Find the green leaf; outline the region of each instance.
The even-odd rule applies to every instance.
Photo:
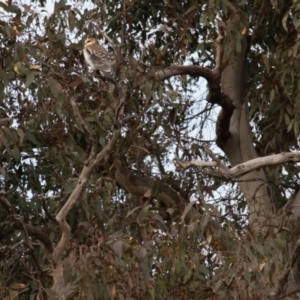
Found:
[[[152,285],[150,288],[150,291],[151,299],[155,300],[156,299],[155,296],[155,291]]]
[[[79,161],[83,162],[85,160],[86,154],[84,150],[80,147],[76,145],[75,145],[74,149],[76,153],[76,155],[79,160]]]
[[[3,2],[0,2],[0,7],[4,9],[5,11],[9,12],[10,11],[8,6]]]
[[[289,132],[292,128],[295,122],[295,119],[293,119],[293,121],[292,119],[288,125],[287,131]]]
[[[135,207],[134,209],[130,210],[127,214],[125,218],[129,217],[129,216],[135,212],[136,210],[140,208],[141,207]]]
[[[277,248],[282,251],[282,250],[286,249],[287,245],[286,240],[281,239],[283,238],[278,237],[276,238],[275,238],[273,242],[273,246]]]
[[[26,87],[29,87],[34,80],[35,76],[35,73],[33,72],[28,71],[28,74],[26,76],[26,81],[25,83]]]
[[[287,125],[290,123],[290,119],[288,115],[285,113],[284,116],[286,126]]]
[[[196,5],[192,5],[189,9],[186,10],[182,16],[184,16],[188,14],[194,10],[198,8],[198,4],[194,4]]]
[[[282,24],[285,30],[288,32],[287,25],[286,25],[288,17],[289,17],[290,11],[288,10],[284,15],[283,19],[282,20]]]
[[[92,83],[89,78],[85,76],[81,76],[81,78],[83,82],[83,83],[87,83],[91,84]]]
[[[0,166],[0,174],[4,176],[5,178],[7,175],[7,173],[5,169]]]
[[[75,14],[75,11],[71,10],[70,10],[68,14],[68,20],[69,30],[72,32],[76,27],[78,23],[78,19],[77,21]]]
[[[270,73],[270,67],[269,58],[265,55],[263,56],[262,57],[263,61],[265,66],[268,73]]]
[[[294,133],[296,138],[298,138],[299,134],[299,127],[300,125],[299,120],[297,120],[294,125]]]
[[[190,279],[192,275],[192,271],[193,270],[189,269],[186,275],[185,275],[183,279],[183,283],[186,284],[189,279]]]
[[[123,242],[120,240],[118,240],[111,245],[111,246],[116,256],[120,259],[122,257],[123,253]]]
[[[26,139],[27,139],[31,142],[36,145],[40,145],[40,143],[38,142],[33,134],[29,132],[26,132]]]
[[[299,10],[298,12],[293,14],[293,23],[296,29],[298,29],[300,25],[300,23]]]
[[[141,226],[146,225],[142,222],[148,217],[149,213],[149,210],[150,206],[148,205],[144,207],[143,208],[139,214],[138,213],[137,220],[138,224]]]
[[[106,146],[106,142],[104,137],[102,135],[99,139],[99,142],[102,147],[105,147]]]
[[[272,88],[270,95],[270,102],[273,102],[275,94],[275,90],[273,89]]]
[[[191,202],[187,205],[186,206],[183,213],[181,217],[181,222],[183,223],[186,216],[191,209],[195,203],[196,202]]]
[[[2,127],[2,131],[3,131],[6,137],[11,142],[15,142],[15,140],[12,132],[10,128],[4,127]]]
[[[20,152],[17,146],[15,145],[12,149],[11,154],[12,152],[12,157],[17,161],[19,161],[20,157]]]
[[[22,144],[23,144],[24,138],[25,134],[24,136],[24,131],[20,128],[19,128],[16,130],[18,135],[20,139],[19,143]]]

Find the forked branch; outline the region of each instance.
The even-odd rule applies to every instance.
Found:
[[[79,200],[88,183],[91,174],[94,168],[101,160],[105,158],[114,146],[120,136],[121,128],[121,120],[122,108],[124,101],[122,97],[118,108],[118,112],[115,117],[115,129],[109,142],[98,154],[96,150],[97,144],[96,135],[85,122],[80,113],[74,98],[70,96],[71,103],[75,116],[89,136],[92,141],[92,148],[79,176],[77,184],[66,202],[56,216],[56,219],[62,232],[61,238],[54,250],[52,255],[53,269],[53,285],[52,290],[57,292],[64,287],[63,267],[62,262],[62,256],[70,241],[71,235],[71,230],[69,225],[66,220],[68,213]]]
[[[207,101],[212,104],[217,104],[222,108],[221,112],[218,117],[216,129],[217,139],[217,145],[221,147],[229,139],[230,135],[229,129],[231,117],[235,108],[231,99],[226,95],[222,92],[221,85],[221,81],[223,57],[224,50],[222,45],[224,37],[224,31],[223,24],[219,22],[218,27],[218,37],[215,42],[215,69],[210,69],[206,67],[191,65],[173,65],[163,70],[157,72],[155,76],[156,80],[161,81],[168,79],[174,76],[182,75],[186,75],[202,77],[206,79],[207,83],[208,89]]]

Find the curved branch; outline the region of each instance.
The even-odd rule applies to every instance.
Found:
[[[115,174],[115,178],[118,184],[127,192],[139,197],[144,196],[146,192],[151,191],[151,195],[164,203],[168,207],[178,207],[182,209],[178,212],[183,213],[185,207],[190,204],[187,200],[182,197],[173,189],[157,180],[155,180],[149,177],[135,175],[128,170],[123,166],[116,169]],[[205,237],[213,236],[213,238],[210,245],[217,250],[224,251],[223,255],[225,256],[231,253],[233,244],[231,238],[219,223],[218,221],[208,214],[201,214],[196,208],[192,206],[187,213],[187,219],[191,222],[199,222],[201,219],[202,229]]]
[[[212,70],[208,69],[209,68],[193,65],[171,65],[171,66],[163,70],[157,72],[155,76],[155,77],[158,81],[162,81],[174,76],[183,75],[188,75],[202,77],[206,79],[207,81],[211,81],[212,80],[214,76]]]
[[[63,271],[62,256],[69,243],[71,236],[71,230],[69,225],[66,220],[67,215],[72,208],[79,200],[88,183],[91,174],[95,166],[108,155],[118,140],[121,134],[121,130],[125,92],[122,90],[123,93],[115,116],[115,129],[112,137],[108,144],[98,153],[96,150],[97,146],[96,135],[84,121],[80,113],[74,98],[70,97],[74,112],[79,121],[92,141],[92,147],[89,156],[86,160],[79,177],[78,182],[68,199],[56,216],[56,219],[62,232],[60,240],[54,249],[52,254],[53,270],[53,284],[52,289],[57,292],[64,287],[64,280]]]
[[[234,111],[235,107],[231,99],[227,95],[222,92],[221,85],[222,66],[223,56],[224,51],[222,45],[224,37],[224,33],[223,24],[219,22],[218,26],[219,30],[218,33],[218,37],[215,43],[216,54],[215,63],[216,63],[215,68],[211,70],[211,69],[204,67],[192,65],[173,65],[163,70],[157,72],[155,78],[160,81],[167,79],[174,76],[181,75],[188,75],[202,77],[206,79],[208,84],[208,94],[206,100],[210,103],[219,105],[222,109],[218,117],[216,128],[217,142],[216,140],[218,146],[221,147],[227,142],[231,135],[229,130],[230,124],[230,120]]]
[[[160,182],[148,177],[146,177],[135,175],[128,171],[125,167],[121,167],[116,169],[115,174],[115,178],[119,185],[126,191],[136,196],[142,197],[148,190],[151,190],[151,194],[156,198],[164,203],[168,207],[182,206],[188,203],[188,201],[182,197],[174,190],[168,186],[165,185]]]
[[[78,182],[76,186],[66,202],[57,215],[56,219],[61,229],[62,233],[61,239],[55,248],[52,257],[54,266],[53,267],[53,276],[54,280],[53,289],[57,291],[64,286],[63,272],[62,261],[62,255],[68,244],[70,240],[71,234],[70,226],[68,224],[66,220],[67,215],[72,208],[80,198],[83,192],[87,185],[89,179],[94,167],[109,153],[117,141],[120,136],[120,128],[115,130],[112,138],[108,144],[104,147],[102,151],[98,153],[96,157],[93,158],[91,153],[79,176]]]

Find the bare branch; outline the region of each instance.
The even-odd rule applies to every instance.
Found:
[[[100,30],[99,31],[100,35],[106,39],[111,45],[114,49],[115,47],[115,45],[112,39],[104,32]]]
[[[85,188],[86,187],[92,171],[96,164],[98,164],[108,153],[113,147],[117,141],[120,135],[120,129],[116,129],[110,142],[104,147],[102,151],[97,154],[96,158],[89,157],[88,161],[89,163],[84,165],[80,175],[76,186],[67,201],[56,216],[56,219],[58,222],[62,232],[61,238],[58,244],[54,249],[52,257],[54,265],[53,266],[53,276],[54,280],[53,289],[57,291],[64,286],[64,282],[62,260],[62,255],[68,244],[70,240],[71,234],[70,226],[68,224],[66,220],[67,215],[72,208],[75,204],[80,198]]]
[[[222,45],[224,37],[224,31],[223,24],[219,21],[218,28],[218,37],[215,43],[216,51],[216,66],[212,72],[215,79],[212,81],[208,81],[209,92],[207,97],[207,101],[213,104],[217,104],[222,107],[222,109],[218,117],[216,127],[216,132],[217,138],[216,142],[219,147],[222,147],[227,141],[230,138],[231,134],[229,130],[231,117],[235,108],[231,99],[227,95],[222,92],[221,85],[221,78],[223,66],[223,55],[224,51]]]
[[[80,125],[81,125],[83,129],[89,136],[93,138],[94,136],[94,134],[92,130],[86,123],[81,115],[77,105],[76,101],[73,96],[68,95],[70,98],[70,102],[72,106],[74,113],[75,117]]]
[[[213,71],[214,75],[220,78],[221,76],[222,67],[223,53],[224,53],[223,49],[222,44],[224,37],[224,32],[223,23],[221,22],[219,22],[218,27],[218,37],[215,43],[216,49],[216,57],[215,62],[216,60],[216,65]]]
[[[223,49],[222,44],[224,37],[224,32],[223,25],[221,22],[217,25],[219,29],[218,36],[215,43],[216,51],[216,66],[212,71],[208,68],[199,66],[191,65],[173,65],[163,70],[157,72],[155,76],[156,80],[162,81],[171,77],[179,75],[188,75],[202,77],[206,79],[208,84],[208,94],[206,100],[210,103],[219,105],[222,109],[218,117],[216,129],[217,137],[217,145],[221,147],[224,145],[231,135],[229,131],[230,121],[232,115],[235,108],[230,98],[222,92],[221,87],[221,80],[223,57]]]
[[[175,159],[174,163],[177,168],[184,170],[191,167],[203,167],[201,168],[210,167],[217,167],[217,169],[210,171],[204,172],[207,174],[225,179],[237,178],[241,176],[263,167],[282,164],[290,162],[300,162],[300,152],[294,152],[292,153],[288,152],[284,152],[279,154],[256,158],[248,161],[244,163],[238,165],[230,169],[227,168],[222,162],[218,161],[207,162],[195,160],[189,162],[185,162]]]
[[[56,219],[62,232],[60,240],[53,251],[52,257],[53,267],[52,265],[53,273],[53,284],[52,289],[57,292],[65,286],[63,271],[62,256],[70,241],[71,235],[71,230],[69,225],[66,220],[68,214],[72,208],[79,200],[88,183],[91,174],[95,166],[108,155],[116,143],[120,136],[122,123],[124,102],[126,97],[125,89],[121,86],[120,93],[120,100],[116,109],[114,124],[115,129],[109,142],[98,154],[97,151],[97,141],[96,134],[85,121],[82,116],[77,105],[75,98],[71,94],[71,90],[66,90],[71,103],[74,113],[76,119],[90,139],[92,143],[92,147],[79,176],[77,184],[66,202],[56,216]]]
[[[183,75],[188,75],[202,77],[206,79],[208,83],[212,83],[219,79],[218,82],[219,90],[220,88],[220,81],[222,66],[223,50],[222,43],[224,36],[224,32],[222,23],[219,23],[219,32],[218,37],[216,41],[216,64],[215,69],[211,70],[205,67],[193,65],[173,65],[163,70],[157,72],[155,76],[157,80],[162,81],[174,76]]]
[[[218,165],[219,164],[215,161],[209,161],[209,162],[197,160],[192,160],[188,162],[185,162],[181,161],[177,158],[174,159],[174,164],[176,168],[184,170],[189,168],[192,167],[199,167],[203,168],[208,167],[217,167]]]
[[[151,190],[151,196],[158,199],[165,204],[168,209],[165,211],[169,212],[171,208],[178,210],[179,207],[183,208],[187,206],[188,201],[180,195],[177,191],[165,184],[150,177],[138,175],[135,174],[126,168],[123,164],[122,166],[117,167],[114,175],[117,182],[125,191],[139,197],[143,197],[147,191]],[[190,222],[195,222],[204,218],[206,219],[205,224],[203,222],[203,231],[205,236],[211,235],[214,236],[211,246],[223,252],[224,257],[233,251],[230,247],[233,243],[228,242],[231,238],[229,237],[227,232],[213,217],[208,214],[205,216],[201,213],[195,207],[191,207],[188,214],[188,218]]]
[[[229,172],[229,170],[225,164],[221,162],[221,160],[215,155],[214,154],[209,148],[205,146],[204,148],[203,146],[204,151],[217,163],[217,165],[225,174]]]
[[[202,77],[209,81],[213,79],[213,74],[211,70],[207,68],[199,66],[193,65],[187,65],[189,66],[183,65],[171,65],[171,66],[163,70],[157,72],[155,76],[155,77],[158,81],[162,81],[174,76],[183,75],[188,75]]]

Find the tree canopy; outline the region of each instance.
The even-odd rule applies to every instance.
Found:
[[[300,244],[298,219],[300,215],[299,169],[300,153],[299,135],[300,121],[300,5],[296,0],[249,1],[155,0],[57,1],[50,12],[48,3],[42,0],[27,4],[9,0],[0,3],[0,256],[0,299],[264,299],[293,299],[300,290],[299,272]],[[88,37],[95,37],[114,57],[119,84],[106,82],[86,65],[82,52],[83,41]]]

